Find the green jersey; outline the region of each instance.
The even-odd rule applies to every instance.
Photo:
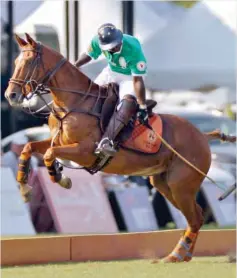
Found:
[[[134,37],[123,33],[123,43],[120,52],[111,54],[110,52],[106,51],[102,51],[99,45],[99,40],[97,35],[93,38],[87,51],[87,53],[91,58],[96,59],[103,53],[112,71],[127,75],[138,76],[145,75],[147,71],[146,60],[142,50],[140,42]]]

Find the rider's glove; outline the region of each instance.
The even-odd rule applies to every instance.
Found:
[[[137,113],[137,117],[140,123],[144,125],[148,125],[148,113],[147,106],[145,105],[141,105],[140,104],[139,109]]]

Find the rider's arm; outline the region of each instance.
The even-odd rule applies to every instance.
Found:
[[[146,60],[141,50],[140,49],[140,53],[134,57],[130,64],[131,72],[131,73],[133,77],[133,82],[134,88],[138,102],[140,106],[140,108],[145,109],[146,107],[145,103],[146,101],[146,93],[144,81],[143,77],[146,75],[147,71]]]
[[[143,77],[141,76],[133,76],[133,82],[134,88],[137,98],[139,104],[141,108],[145,108],[146,106],[145,107],[146,103],[145,105],[146,100],[145,91],[145,85],[143,79]]]
[[[93,59],[97,59],[101,54],[102,53],[100,47],[99,48],[98,36],[95,36],[91,41],[89,47],[88,47],[86,52],[81,55],[80,56],[78,60],[76,61],[75,66],[78,67],[79,67],[89,62]]]
[[[88,55],[86,53],[82,53],[79,58],[75,63],[75,64],[76,67],[80,67],[84,65],[85,64],[86,64],[92,60],[92,58]]]

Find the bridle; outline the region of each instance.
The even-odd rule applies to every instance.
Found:
[[[25,99],[29,101],[36,95],[46,104],[35,112],[31,110],[30,106],[26,108],[22,107],[25,112],[34,115],[40,115],[47,116],[51,113],[52,109],[50,106],[51,102],[47,103],[43,97],[43,95],[51,93],[46,89],[46,85],[59,69],[65,64],[66,60],[67,59],[63,58],[58,62],[54,68],[47,72],[44,76],[40,78],[37,76],[37,72],[42,64],[43,71],[45,72],[44,64],[42,62],[42,47],[41,43],[37,43],[36,48],[24,49],[23,48],[22,52],[31,51],[37,53],[33,60],[28,70],[24,80],[20,79],[11,78],[9,82],[17,85],[21,87],[22,93],[20,97],[19,101]],[[50,112],[45,113],[41,112],[46,106]],[[26,86],[30,86],[30,93],[27,94]]]
[[[47,118],[51,112],[55,117],[61,121],[66,117],[69,113],[74,112],[84,113],[98,117],[100,117],[100,113],[96,113],[95,109],[100,99],[107,99],[107,92],[103,95],[101,94],[100,85],[98,94],[91,94],[91,88],[93,83],[91,79],[86,92],[68,89],[64,89],[50,86],[47,85],[52,78],[67,61],[67,59],[63,57],[53,68],[46,72],[42,59],[43,52],[42,51],[42,44],[39,41],[35,47],[37,48],[23,49],[22,52],[31,51],[37,53],[33,60],[28,70],[24,80],[20,79],[11,78],[9,82],[17,85],[21,87],[22,93],[19,99],[19,101],[24,99],[28,100],[32,99],[32,97],[37,95],[46,105],[36,111],[32,111],[30,107],[23,108],[24,112],[28,113],[32,115],[38,115],[40,114]],[[55,107],[53,101],[48,104],[42,96],[50,93],[50,90],[65,91],[71,93],[75,93],[79,94],[83,96],[78,106],[84,102],[88,96],[97,98],[93,108],[89,111],[80,108],[76,109],[69,110],[65,107]],[[39,69],[41,65],[45,74],[43,77],[38,77],[37,72]],[[67,113],[63,117],[59,117],[58,111]],[[26,86],[30,86],[30,93],[27,94]],[[49,112],[41,112],[46,107],[48,108]]]

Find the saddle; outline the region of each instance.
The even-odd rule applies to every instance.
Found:
[[[109,123],[109,121],[113,114],[116,110],[116,108],[120,101],[119,98],[119,85],[116,83],[109,83],[109,84],[102,86],[107,89],[108,95],[108,96],[105,100],[102,106],[101,111],[101,113],[100,126],[103,133],[106,129]],[[149,117],[153,115],[152,109],[157,105],[157,102],[153,100],[149,99],[146,102]]]
[[[158,152],[160,147],[161,143],[156,134],[162,135],[162,121],[159,115],[153,113],[152,109],[157,105],[156,101],[150,99],[146,101],[147,109],[148,109],[149,123],[152,127],[155,132],[140,124],[136,118],[134,118],[132,124],[124,128],[119,136],[119,143],[120,147],[131,150],[137,152],[149,154],[153,154]],[[117,106],[120,102],[119,97],[119,85],[115,83],[110,83],[102,87],[108,91],[108,97],[104,101],[104,102],[101,106],[101,110],[100,125],[102,132],[105,132],[111,118],[116,111]]]

